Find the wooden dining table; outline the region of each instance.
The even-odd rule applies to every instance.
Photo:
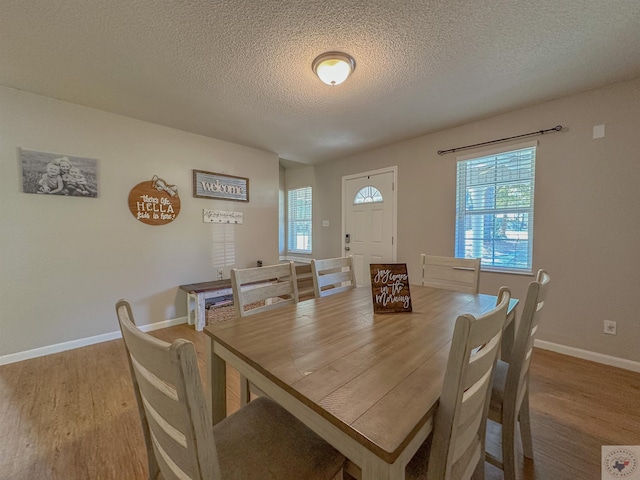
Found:
[[[362,480],[404,479],[405,466],[431,432],[441,390],[456,318],[463,314],[479,315],[495,307],[496,297],[491,295],[463,293],[435,288],[411,285],[413,312],[374,314],[371,288],[360,287],[338,294],[309,300],[258,314],[209,325],[204,330],[208,337],[208,399],[214,424],[226,418],[226,364],[231,365],[259,389],[277,402],[331,444],[362,470]],[[518,300],[512,298],[505,339],[513,338],[513,319]]]

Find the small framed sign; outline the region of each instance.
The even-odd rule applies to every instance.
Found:
[[[386,313],[411,312],[412,308],[408,276],[406,263],[402,264],[371,264],[370,269],[372,293],[374,313]]]
[[[237,201],[249,202],[249,179],[247,178],[197,170],[193,170],[193,196],[197,198],[208,198]]]

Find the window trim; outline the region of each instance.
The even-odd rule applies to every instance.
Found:
[[[529,148],[535,148],[534,163],[532,174],[532,189],[531,193],[532,197],[531,206],[527,209],[530,213],[531,217],[529,221],[529,242],[531,262],[528,268],[508,268],[497,266],[485,265],[481,263],[481,270],[488,272],[529,276],[533,275],[533,237],[535,213],[535,189],[536,165],[538,157],[538,141],[530,141],[477,152],[456,157],[456,186],[455,190],[456,202],[456,217],[454,223],[454,254],[457,257],[458,226],[459,222],[458,217],[458,169],[460,162],[486,157]]]

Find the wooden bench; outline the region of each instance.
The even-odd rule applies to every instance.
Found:
[[[314,298],[315,296],[313,281],[313,276],[310,264],[303,264],[299,265],[296,265],[296,273],[299,297],[299,301],[303,301],[309,299]]]
[[[227,297],[233,294],[230,278],[224,280],[211,281],[182,285],[178,288],[186,292],[187,298],[187,323],[195,326],[195,331],[202,331],[206,323],[206,305],[209,303],[216,303],[217,298],[221,300],[221,304],[231,305],[223,300]],[[310,265],[306,264],[296,265],[296,272],[299,294],[299,301],[307,300],[314,297],[313,279]]]
[[[187,324],[195,326],[195,331],[202,331],[206,323],[206,307],[207,301],[214,302],[219,298],[222,300],[226,297],[233,294],[230,279],[221,280],[197,283],[185,285],[179,287],[187,293]]]

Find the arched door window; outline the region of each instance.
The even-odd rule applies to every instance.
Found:
[[[378,203],[383,202],[383,197],[379,190],[372,186],[365,186],[356,193],[354,200],[354,204],[369,203]]]

